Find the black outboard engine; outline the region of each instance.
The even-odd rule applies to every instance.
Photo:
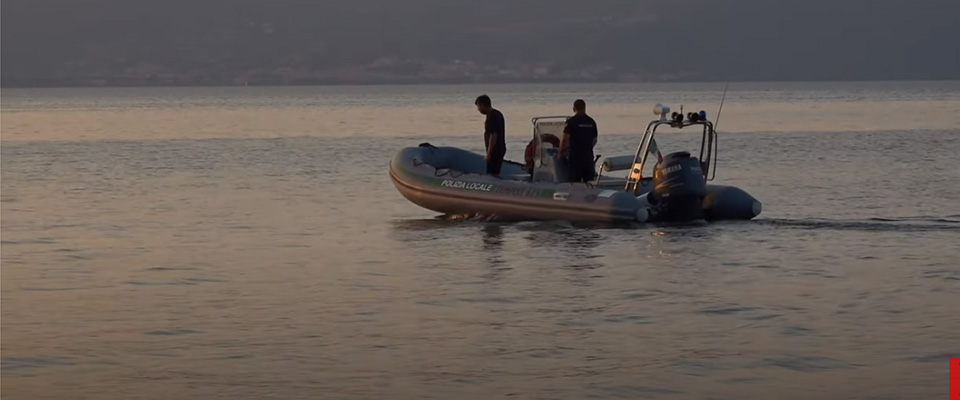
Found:
[[[698,159],[690,156],[689,152],[677,152],[666,155],[654,171],[653,179],[654,189],[647,197],[653,208],[658,220],[669,221],[687,221],[703,219],[703,200],[707,193],[705,178]]]

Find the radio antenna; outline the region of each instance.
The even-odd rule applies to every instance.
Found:
[[[713,158],[713,167],[709,168],[709,172],[713,174],[707,180],[712,180],[715,178],[718,155],[719,148],[718,147],[719,138],[715,137],[713,144],[714,151]],[[723,105],[729,84],[729,81],[726,81],[724,89],[723,94],[721,98],[721,102],[719,107],[717,117],[714,123],[713,131],[716,133],[719,120],[722,110]]]
[[[717,117],[714,123],[714,127],[715,131],[719,123],[720,116],[722,112],[722,108],[724,103],[725,97],[729,83],[729,81],[727,81],[725,85],[718,112]]]

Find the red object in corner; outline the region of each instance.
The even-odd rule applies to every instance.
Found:
[[[949,358],[949,400],[960,400],[960,358]]]

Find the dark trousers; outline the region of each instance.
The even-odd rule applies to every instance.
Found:
[[[568,182],[589,182],[593,180],[596,175],[593,163],[589,161],[581,160],[570,160],[567,164],[567,168]]]
[[[505,155],[506,154],[500,154],[494,153],[486,163],[486,172],[487,174],[499,176],[500,174]]]

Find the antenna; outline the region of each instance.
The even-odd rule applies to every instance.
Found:
[[[711,180],[715,179],[716,172],[716,168],[718,156],[718,147],[719,137],[715,133],[714,138],[714,142],[713,167],[709,169],[712,174],[712,176],[707,180]],[[717,128],[722,110],[723,105],[729,84],[729,81],[726,81],[720,105],[718,111],[717,117],[714,123],[714,132],[716,133]]]
[[[715,131],[718,125],[721,113],[722,113],[722,109],[725,98],[725,97],[729,83],[729,81],[728,80],[725,84],[725,85],[718,112],[717,117],[714,123],[714,127]]]

